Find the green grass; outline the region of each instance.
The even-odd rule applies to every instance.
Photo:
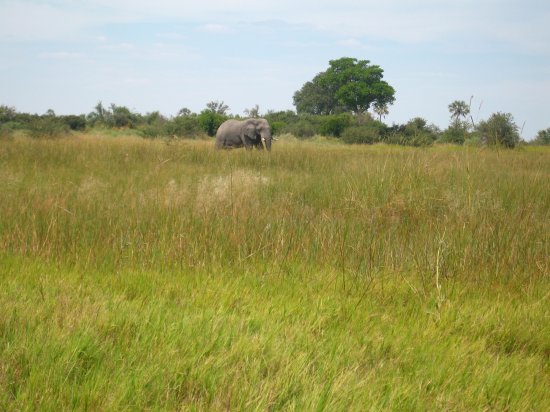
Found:
[[[217,152],[210,141],[150,141],[129,137],[82,137],[54,140],[0,140],[0,410],[462,410],[550,410],[550,151],[543,149],[500,151],[445,146],[422,149],[385,146],[353,147],[327,142],[279,141],[270,155],[243,151]]]

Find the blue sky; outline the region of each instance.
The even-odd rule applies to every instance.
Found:
[[[396,89],[396,100],[385,122],[403,123],[418,115],[444,129],[449,123],[448,104],[455,100],[471,101],[474,121],[485,119],[498,110],[512,113],[525,139],[532,139],[540,129],[550,128],[550,2],[546,0],[466,0],[462,1],[426,0],[421,1],[281,0],[269,2],[246,0],[183,1],[105,0],[0,0],[0,102],[25,112],[42,113],[51,108],[58,114],[89,113],[98,101],[123,105],[142,113],[158,110],[167,115],[173,115],[184,106],[198,113],[211,100],[223,100],[236,115],[258,103],[261,111],[294,109],[292,96],[303,84],[328,67],[328,61],[345,56],[368,60],[384,68],[384,79]]]

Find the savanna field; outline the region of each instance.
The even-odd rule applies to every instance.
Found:
[[[0,140],[0,410],[183,410],[470,411],[475,410],[550,411],[550,149],[528,147],[509,150],[451,146],[412,148],[384,145],[346,146],[324,140],[298,141],[288,138],[275,143],[271,153],[214,150],[212,141],[169,140],[79,135],[57,139],[4,138]]]

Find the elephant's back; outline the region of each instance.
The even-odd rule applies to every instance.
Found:
[[[227,132],[237,127],[240,123],[238,120],[231,119],[222,123],[219,127],[217,131],[216,135],[219,135]]]
[[[217,148],[232,147],[237,147],[239,143],[239,136],[240,122],[234,119],[230,119],[222,123],[219,127],[216,133],[216,139],[215,144]]]

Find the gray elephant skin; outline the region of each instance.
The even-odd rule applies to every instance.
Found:
[[[270,126],[266,119],[259,118],[252,118],[244,120],[228,120],[221,124],[216,134],[216,141],[215,145],[217,149],[228,149],[245,147],[248,150],[255,148],[261,150],[265,148],[267,151],[271,151],[272,138]]]

